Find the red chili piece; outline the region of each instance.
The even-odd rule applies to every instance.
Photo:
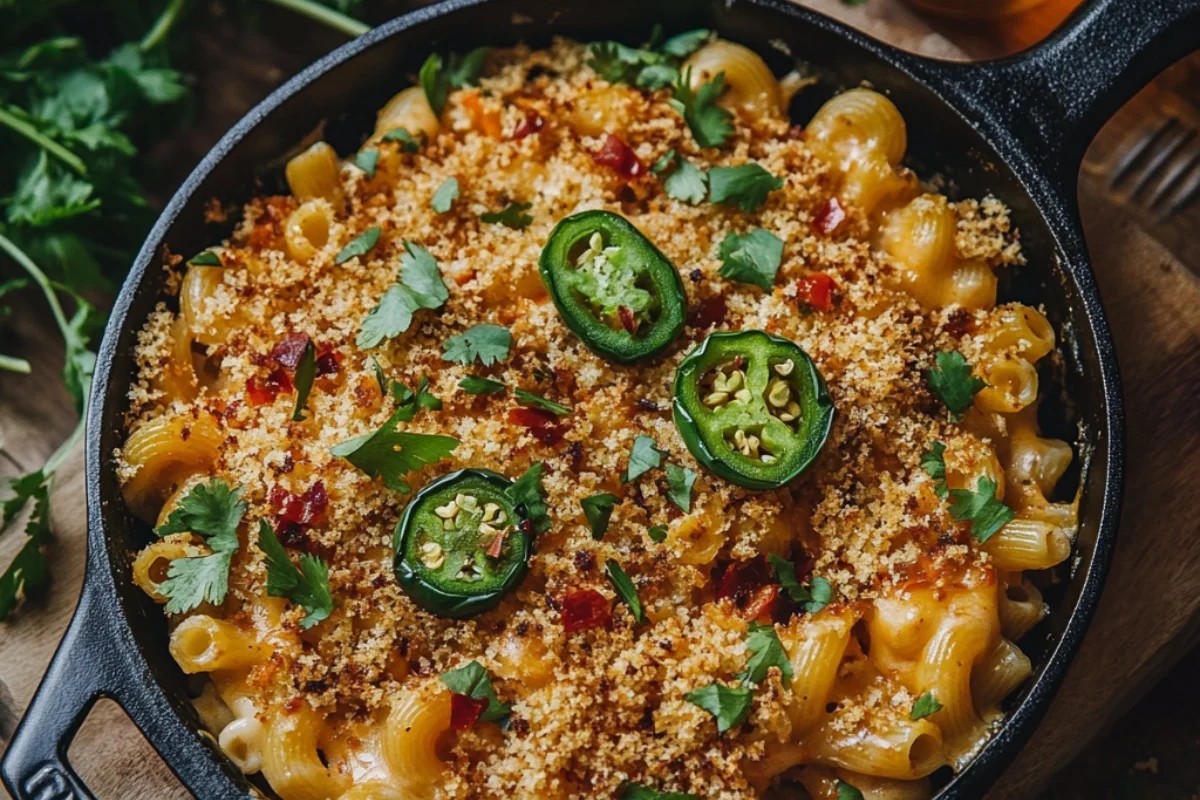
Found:
[[[775,609],[779,595],[780,587],[777,583],[760,587],[751,593],[742,611],[743,617],[749,620],[755,620],[764,621],[769,620]]]
[[[569,589],[563,597],[561,605],[561,615],[565,633],[570,634],[596,627],[607,626],[611,620],[611,609],[609,600],[596,590],[589,588],[582,589]]]
[[[693,307],[689,315],[689,325],[700,330],[708,329],[724,322],[727,311],[727,304],[724,295],[715,295],[702,300]]]
[[[718,582],[716,594],[717,599],[731,598],[740,611],[746,612],[750,607],[757,593],[765,587],[776,583],[766,557],[760,556],[750,560],[729,563]]]
[[[451,696],[451,712],[450,727],[456,731],[464,731],[472,728],[488,705],[488,698],[482,698],[476,699],[454,692]]]
[[[524,118],[513,131],[512,139],[519,140],[539,131],[544,127],[545,121],[536,111],[526,109]]]
[[[847,214],[836,196],[831,196],[813,219],[812,226],[815,232],[828,236],[835,232],[838,228],[847,218]]]
[[[336,351],[328,350],[317,356],[315,363],[316,371],[316,376],[333,375],[338,373],[340,369],[340,356]]]
[[[275,345],[270,356],[279,364],[289,370],[294,372],[302,357],[305,349],[309,343],[310,339],[306,334],[297,333],[289,335]]]
[[[611,134],[607,134],[600,149],[592,154],[593,160],[598,164],[610,167],[626,178],[637,178],[646,174],[646,167],[638,158],[632,148],[621,139]]]
[[[307,529],[322,519],[328,508],[328,495],[322,481],[317,481],[302,494],[298,495],[287,491],[277,485],[273,487],[269,496],[269,500],[277,515],[274,527],[277,535],[295,540]]]
[[[799,300],[817,310],[822,311],[829,311],[833,304],[833,293],[836,287],[834,280],[828,275],[824,273],[818,273],[798,280],[796,284]]]
[[[261,381],[253,376],[247,380],[246,385],[247,393],[252,407],[272,403],[280,393],[290,393],[293,389],[293,383],[287,372],[282,368],[278,368],[271,371],[267,377]]]
[[[508,422],[527,428],[532,436],[547,446],[552,446],[560,442],[563,437],[563,429],[557,424],[557,417],[550,412],[540,409],[521,407],[510,409],[508,416]]]

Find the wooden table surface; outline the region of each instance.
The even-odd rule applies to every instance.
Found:
[[[1140,133],[1162,116],[1163,97],[1173,97],[1180,67],[1134,101],[1096,138],[1080,177],[1082,216],[1102,293],[1113,327],[1126,389],[1129,455],[1124,514],[1114,567],[1098,612],[1077,659],[1039,731],[989,797],[1034,798],[1068,762],[1135,703],[1196,642],[1200,619],[1200,526],[1192,510],[1191,477],[1200,473],[1200,368],[1200,283],[1178,256],[1200,271],[1195,239],[1137,212],[1125,198],[1108,192],[1107,174]],[[241,29],[229,17],[206,20],[197,34],[199,57],[192,60],[202,114],[196,122],[148,154],[158,175],[154,187],[160,198],[168,194],[224,130],[280,81],[342,40],[336,33],[270,15],[258,33]],[[53,573],[50,590],[25,603],[9,624],[0,624],[0,746],[6,741],[35,688],[74,607],[84,567],[84,526],[81,458],[79,454],[61,473],[53,503],[56,540],[47,550]],[[2,333],[6,351],[28,358],[36,367],[32,376],[0,378],[0,444],[26,467],[40,463],[71,430],[74,414],[57,375],[62,349],[46,318],[25,308]],[[898,46],[945,59],[986,58],[1014,51],[1050,32],[1068,13],[1076,0],[1053,0],[1019,19],[989,26],[953,24],[921,17],[897,0],[874,0],[857,7],[835,0],[801,1]],[[188,795],[116,705],[102,701],[89,718],[70,752],[72,763],[100,798],[184,798]],[[6,563],[20,542],[13,534],[0,540],[0,561]]]

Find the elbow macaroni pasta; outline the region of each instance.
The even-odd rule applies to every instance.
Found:
[[[786,118],[796,76],[779,81],[759,54],[715,38],[673,62],[696,90],[723,73],[728,89],[717,99],[743,138],[725,150],[695,147],[665,95],[597,77],[576,44],[495,55],[499,75],[451,91],[439,116],[419,85],[400,90],[380,111],[369,140],[379,167],[369,179],[320,141],[286,162],[289,197],[253,202],[220,267],[184,265],[178,303],[141,346],[144,376],[118,463],[125,503],[141,521],[162,525],[194,488],[217,475],[241,486],[248,509],[230,571],[227,598],[173,617],[168,649],[183,673],[209,678],[194,707],[239,771],[262,775],[282,800],[465,800],[474,798],[615,796],[626,780],[694,791],[705,776],[667,775],[665,766],[735,754],[722,797],[762,798],[786,783],[815,800],[838,800],[840,782],[855,786],[866,800],[928,800],[934,771],[964,766],[1033,669],[1018,645],[1048,614],[1036,574],[1069,558],[1079,513],[1057,488],[1071,467],[1073,449],[1038,429],[1039,365],[1057,346],[1053,326],[1039,309],[997,301],[997,268],[1013,262],[970,241],[971,214],[903,168],[909,133],[901,110],[883,93],[856,87],[826,102],[798,137]],[[833,441],[845,443],[790,487],[757,493],[734,490],[692,464],[670,427],[654,423],[673,364],[635,365],[619,376],[581,352],[552,311],[533,262],[550,229],[547,210],[639,207],[633,221],[677,261],[693,311],[720,307],[716,327],[760,326],[810,345],[836,399],[855,397],[879,414],[863,428],[839,419]],[[542,460],[554,525],[537,539],[529,577],[496,608],[465,624],[421,611],[395,586],[388,540],[403,499],[329,451],[375,428],[392,414],[394,380],[439,398],[440,412],[423,407],[397,430],[454,434],[481,464],[505,473]],[[724,232],[769,224],[770,215],[683,203],[656,188],[666,175],[619,183],[597,159],[609,137],[621,137],[643,168],[665,155],[651,129],[692,165],[711,171],[770,139],[781,164],[815,165],[804,187],[775,189],[767,203],[805,222],[836,198],[851,220],[812,248],[786,241],[774,290],[749,289],[721,271],[724,289],[707,272]],[[453,325],[483,322],[508,327],[516,372],[488,363],[512,387],[537,384],[575,406],[542,429],[512,429],[507,393],[466,397],[454,389],[469,372],[442,357]],[[298,603],[271,591],[262,552],[246,533],[269,522],[287,552],[328,560],[334,612],[315,626],[301,625]],[[705,683],[743,679],[751,620],[776,634],[791,674],[776,666],[751,692],[747,723],[719,735],[708,714],[680,698]],[[905,373],[955,336],[983,388],[962,416],[922,408]],[[356,345],[362,319],[398,296],[418,258],[410,243],[439,263],[448,313],[409,309],[411,327],[367,350]],[[212,553],[199,532],[174,534],[149,542],[132,561],[132,579],[156,604],[168,602],[170,562]],[[438,676],[464,660],[475,656],[512,714],[506,727],[475,723]],[[949,514],[944,491],[973,491],[983,478],[1015,517],[980,544]],[[300,335],[327,359],[312,382],[304,425],[291,417],[296,365],[277,344]],[[653,437],[664,467],[692,471],[683,502],[676,473],[621,479],[634,433]],[[579,583],[591,587],[605,624],[566,634],[563,597]],[[836,288],[837,314],[795,312],[798,284],[819,268]],[[603,576],[608,559],[628,563],[646,618],[635,625]],[[911,432],[944,440],[944,488],[919,473]],[[608,531],[593,537],[581,497],[620,492]],[[527,226],[484,223],[480,211],[533,202]],[[342,265],[334,255],[370,226],[383,229],[375,248]],[[431,196],[452,175],[459,185],[452,211],[426,211]],[[810,599],[794,595],[767,555],[789,561]],[[724,585],[724,577],[757,562],[755,591]],[[283,370],[279,403],[250,391]],[[422,146],[404,151],[386,134],[403,127]],[[407,476],[415,489],[450,465],[436,464]],[[864,350],[851,353],[830,325],[842,325]],[[853,560],[876,543],[887,557],[867,564]],[[925,694],[941,704],[932,714],[913,714]],[[885,488],[903,499],[895,516],[880,511],[890,500]],[[817,575],[830,585],[830,598],[815,600]]]

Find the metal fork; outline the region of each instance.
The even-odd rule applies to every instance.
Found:
[[[1110,189],[1125,192],[1130,201],[1139,205],[1154,217],[1155,223],[1162,223],[1200,198],[1200,136],[1195,128],[1182,122],[1174,115],[1154,127],[1147,129],[1116,161],[1109,178]]]

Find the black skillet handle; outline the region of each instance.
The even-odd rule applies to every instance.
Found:
[[[1200,47],[1200,0],[1092,0],[1082,5],[1050,38],[1027,51],[1005,60],[973,65],[929,65],[949,93],[958,95],[958,104],[981,123],[990,123],[994,132],[1006,131],[1026,146],[1043,174],[1072,194],[1084,152],[1099,129],[1131,97],[1171,64]]]
[[[98,698],[110,696],[117,683],[112,676],[120,674],[120,665],[112,661],[120,655],[114,652],[105,616],[98,613],[92,593],[85,590],[75,614],[35,695],[12,739],[2,765],[3,780],[14,800],[95,800],[95,796],[72,769],[67,759],[67,752],[76,733]]]

